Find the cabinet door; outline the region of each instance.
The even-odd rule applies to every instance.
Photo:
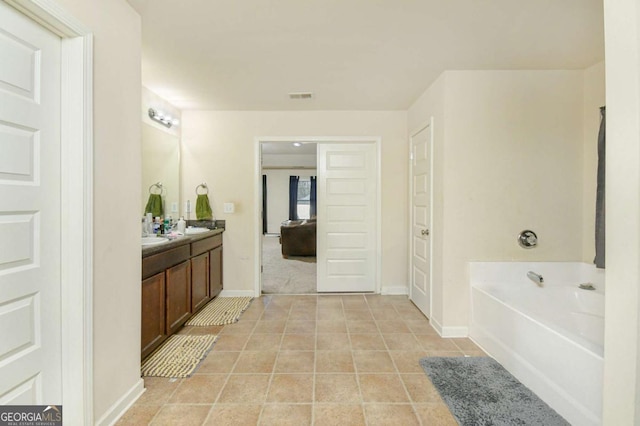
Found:
[[[210,297],[212,298],[216,296],[220,293],[223,288],[223,269],[222,263],[223,247],[219,246],[209,252],[210,256]]]
[[[165,273],[161,272],[142,281],[142,318],[141,337],[142,359],[149,354],[167,337],[165,330]]]
[[[191,306],[192,312],[195,312],[203,306],[209,299],[209,253],[205,253],[191,259]]]
[[[190,260],[184,262],[166,270],[166,331],[169,336],[179,329],[182,324],[187,320],[191,313],[191,299]]]

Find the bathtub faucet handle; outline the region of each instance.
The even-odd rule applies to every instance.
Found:
[[[527,277],[539,285],[543,285],[542,284],[544,281],[543,276],[532,271],[528,271],[527,273]]]

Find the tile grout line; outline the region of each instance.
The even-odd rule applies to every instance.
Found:
[[[280,339],[280,343],[274,363],[271,369],[271,373],[269,379],[269,380],[260,411],[258,418],[258,423],[260,425],[264,411],[268,402],[267,400],[273,381],[275,369],[276,364],[279,357],[280,351],[284,337],[287,327],[287,325],[292,307],[292,304],[290,304],[288,310],[285,320],[285,325]],[[273,299],[271,299],[270,304]]]
[[[313,426],[315,424],[316,392],[316,374],[317,352],[318,328],[319,315],[318,308],[318,298],[316,295],[315,314],[315,321],[316,319],[314,342],[314,355],[312,381],[311,409],[311,425]]]
[[[204,425],[208,420],[215,408],[218,403],[221,396],[231,377],[231,375],[240,359],[243,349],[238,352],[238,356],[233,364],[227,373],[227,376],[211,407],[209,411],[202,424]],[[259,320],[263,316],[264,310],[258,317],[252,331],[248,336],[251,336]],[[220,330],[219,336],[222,334],[226,325]],[[244,348],[248,342],[248,338],[243,347]],[[211,350],[207,356],[213,352]]]

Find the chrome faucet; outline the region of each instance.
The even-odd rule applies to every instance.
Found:
[[[528,271],[527,273],[527,277],[540,286],[541,286],[544,281],[543,276],[532,271]]]

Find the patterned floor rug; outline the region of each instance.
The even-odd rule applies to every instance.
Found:
[[[216,335],[201,335],[197,336],[181,335],[173,335],[145,360],[141,367],[141,372],[143,377],[158,377],[181,378],[189,377],[196,369],[199,364],[206,356],[212,347],[217,337]]]
[[[201,326],[224,325],[233,323],[237,321],[242,313],[246,310],[251,302],[252,297],[217,297],[210,302],[197,314],[187,321],[185,325],[192,326]]]
[[[427,357],[420,360],[420,364],[440,394],[459,424],[463,426],[504,425],[530,425],[563,426],[570,425],[564,419],[529,389],[521,383],[492,358],[486,357]]]

